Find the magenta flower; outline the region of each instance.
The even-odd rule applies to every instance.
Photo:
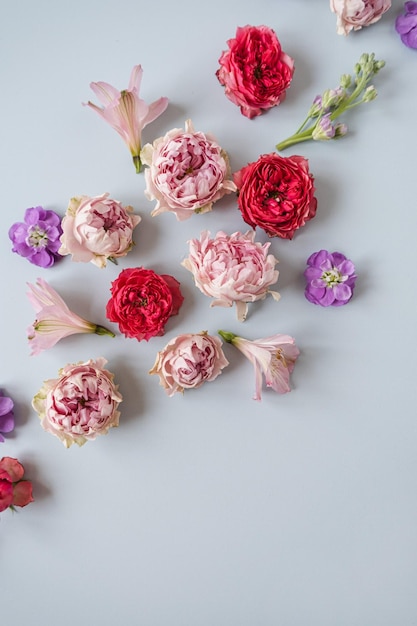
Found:
[[[353,263],[342,254],[338,252],[329,253],[327,250],[321,250],[312,254],[307,261],[307,267],[304,274],[307,280],[307,285],[305,291],[305,297],[314,304],[325,306],[341,306],[347,303],[352,297],[356,279],[355,268]]]
[[[102,326],[88,321],[72,312],[56,291],[42,278],[38,278],[35,285],[28,283],[30,290],[27,294],[37,314],[37,319],[27,330],[32,355],[37,355],[42,351],[53,346],[60,340],[70,335],[80,333],[94,333],[100,335],[109,335],[115,337],[114,333]]]
[[[140,157],[141,145],[141,134],[143,129],[166,110],[169,100],[164,96],[149,105],[139,97],[140,84],[143,72],[141,65],[136,65],[132,70],[128,89],[120,91],[108,83],[102,82],[90,82],[90,86],[104,107],[98,106],[89,101],[85,104],[94,110],[118,132],[129,148],[138,174],[141,169],[141,161]]]
[[[40,206],[29,208],[25,211],[24,222],[18,222],[13,224],[9,230],[9,237],[13,244],[12,251],[27,259],[32,263],[38,266],[45,268],[51,267],[61,256],[58,251],[60,246],[60,237],[62,233],[61,223],[61,219],[54,211],[45,209]]]
[[[291,337],[287,335],[277,334],[272,336],[251,341],[238,336],[232,333],[220,330],[219,333],[226,342],[230,343],[240,350],[249,360],[253,365],[255,369],[255,377],[256,385],[254,397],[255,400],[261,400],[262,376],[264,376],[267,387],[269,387],[279,394],[283,394],[291,391],[289,384],[289,380],[290,374],[293,370],[295,362],[300,352],[295,344],[295,340]]]
[[[404,9],[405,13],[397,17],[395,24],[396,31],[400,34],[402,42],[407,46],[414,49],[417,49],[417,3],[411,0],[404,3]]]
[[[13,430],[15,425],[14,420],[14,411],[13,413],[14,405],[13,400],[9,397],[5,396],[1,390],[0,392],[0,442],[4,442],[5,440],[2,433],[8,433]]]

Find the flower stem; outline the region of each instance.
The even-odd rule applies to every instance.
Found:
[[[139,155],[135,155],[131,158],[133,158],[133,162],[135,166],[136,172],[136,173],[140,173],[142,168],[142,163]]]
[[[238,336],[230,332],[226,331],[219,330],[218,333],[225,341],[229,343],[233,343],[234,338]]]
[[[304,133],[296,133],[290,137],[276,145],[276,150],[281,151],[293,145],[301,142],[308,141],[312,139],[312,134],[313,128],[303,132]]]
[[[95,328],[94,333],[98,335],[108,335],[112,337],[115,337],[115,334],[111,331],[103,326],[100,325],[96,325]]]

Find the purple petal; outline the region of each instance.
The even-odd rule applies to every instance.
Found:
[[[333,252],[332,254],[334,265],[338,267],[341,264],[346,260],[346,256],[339,252]]]
[[[410,48],[416,49],[417,47],[417,28],[414,28],[411,32],[407,34],[401,35],[401,39],[404,44]]]
[[[320,304],[320,301],[325,294],[326,289],[319,289],[313,288],[312,289],[310,285],[306,287],[305,292],[305,296],[307,300],[314,304]]]
[[[320,251],[313,253],[307,260],[307,265],[310,265],[319,266],[327,259],[329,254],[327,250],[320,250]]]
[[[11,432],[14,428],[15,424],[14,417],[10,415],[11,416],[8,416],[0,417],[0,432],[5,433]]]
[[[350,276],[350,275],[354,274],[355,270],[354,264],[349,260],[345,260],[340,263],[340,265],[338,262],[337,267],[338,269],[342,275],[346,275]]]
[[[417,15],[417,2],[413,1],[414,0],[410,0],[406,2],[405,2],[404,6],[405,10],[408,14]]]
[[[305,278],[310,281],[311,280],[315,278],[320,278],[322,275],[322,271],[320,268],[314,267],[307,267],[304,273]]]
[[[9,397],[5,396],[1,396],[0,399],[0,416],[3,416],[9,413],[13,410],[14,406],[13,400]]]
[[[326,287],[326,283],[320,278],[316,278],[311,281],[311,287],[317,289],[325,289]]]
[[[54,256],[49,253],[46,249],[42,249],[34,254],[31,258],[29,258],[30,262],[40,267],[47,268],[53,265],[55,261]]]
[[[333,289],[329,288],[330,289],[325,289],[325,293],[323,297],[320,300],[320,305],[324,306],[328,306],[332,305],[335,299],[335,295],[333,291]]]
[[[335,285],[333,289],[335,298],[337,300],[345,303],[346,302],[352,297],[352,291],[349,286],[345,283],[341,283],[336,285]]]

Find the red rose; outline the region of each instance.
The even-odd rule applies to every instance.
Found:
[[[315,189],[313,176],[309,173],[308,160],[301,156],[283,157],[275,153],[260,156],[256,162],[249,164],[234,174],[234,181],[238,188],[238,205],[244,221],[254,228],[258,226],[266,231],[269,236],[277,236],[287,239],[292,239],[295,231],[316,215],[317,200],[314,196]]]
[[[24,468],[18,460],[10,457],[3,457],[0,461],[0,513],[8,508],[16,506],[23,507],[33,501],[32,490],[32,483],[27,480],[23,480],[24,472]]]
[[[294,60],[282,51],[280,43],[274,31],[266,26],[246,26],[237,28],[235,38],[227,41],[230,50],[223,51],[219,61],[221,68],[215,73],[219,81],[225,88],[225,94],[234,103],[240,107],[242,114],[250,118],[260,115],[263,111],[277,105],[284,100],[287,89],[291,82],[294,70]]]
[[[118,323],[120,331],[127,337],[135,338],[139,341],[143,339],[148,340],[154,336],[160,336],[164,334],[164,327],[170,316],[178,313],[183,301],[183,297],[179,288],[179,282],[170,275],[159,275],[152,270],[141,267],[142,268],[129,268],[122,271],[116,280],[112,282],[111,290],[112,296],[107,304],[106,311],[107,318],[111,321]]]

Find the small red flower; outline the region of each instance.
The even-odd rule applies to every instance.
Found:
[[[122,271],[116,280],[112,282],[111,291],[112,296],[107,304],[106,313],[108,320],[118,323],[120,331],[127,337],[135,338],[139,341],[144,339],[148,341],[151,337],[163,335],[165,325],[170,317],[177,314],[184,299],[180,290],[180,283],[173,277],[169,275],[160,275],[150,269],[140,268],[129,268]]]
[[[0,513],[8,508],[16,506],[23,507],[33,501],[32,490],[32,483],[27,480],[23,480],[24,472],[24,467],[18,460],[10,457],[3,457],[0,461]]]
[[[314,195],[315,190],[313,177],[309,171],[308,160],[301,156],[283,157],[275,153],[260,156],[257,161],[249,164],[234,174],[234,181],[238,188],[238,205],[244,220],[253,228],[257,226],[263,229],[270,237],[277,236],[287,239],[292,239],[296,230],[316,215],[317,201]]]

